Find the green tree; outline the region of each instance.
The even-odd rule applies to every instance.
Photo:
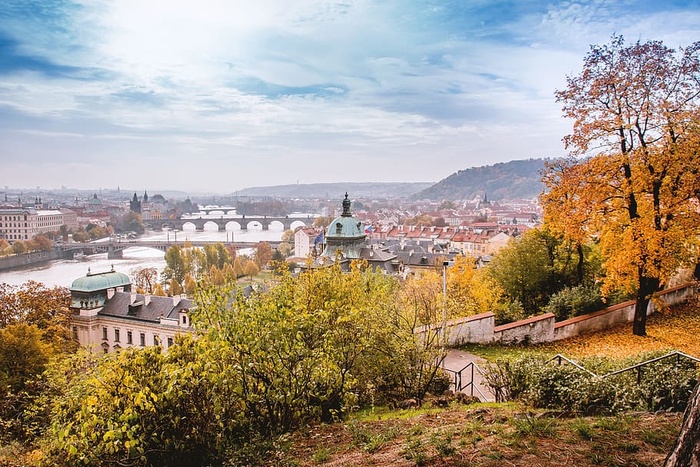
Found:
[[[531,229],[518,238],[511,240],[508,245],[498,252],[488,266],[489,276],[498,283],[509,300],[521,303],[528,315],[536,314],[546,305],[551,295],[574,281],[574,263],[566,259],[571,256],[567,249],[561,250],[562,243],[545,229]]]
[[[242,416],[238,384],[226,377],[228,350],[212,340],[182,336],[166,353],[158,346],[141,349],[125,349],[96,360],[91,355],[83,353],[49,371],[56,396],[47,402],[52,420],[45,441],[48,464],[72,466],[85,465],[155,465],[190,466],[222,465],[234,444],[251,432]]]
[[[163,278],[169,281],[172,279],[181,284],[184,280],[185,275],[190,272],[183,250],[179,245],[174,245],[166,250],[164,258],[166,262],[166,266],[162,274]]]
[[[599,237],[605,268],[604,285],[606,289],[623,288],[637,293],[633,333],[645,336],[647,307],[652,297],[678,268],[698,259],[692,252],[697,239],[700,166],[700,41],[677,53],[660,42],[652,41],[625,46],[622,36],[614,36],[610,44],[591,47],[580,75],[567,78],[567,88],[557,92],[557,100],[563,104],[564,115],[574,121],[573,132],[564,139],[573,157],[550,168],[544,179],[550,191],[542,199],[549,218],[557,216],[570,220],[572,228],[560,230],[576,239],[582,234]],[[589,156],[579,160],[576,156]]]
[[[122,230],[126,232],[134,232],[139,235],[142,235],[145,231],[145,226],[142,219],[141,215],[132,211],[130,211],[123,216],[121,223]]]

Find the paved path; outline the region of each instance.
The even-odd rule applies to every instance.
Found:
[[[475,362],[474,375],[474,383],[476,387],[473,391],[473,395],[480,397],[483,400],[485,396],[487,401],[494,401],[495,397],[491,390],[485,382],[483,377],[478,368],[485,368],[486,360],[473,354],[454,349],[451,349],[443,362],[444,368],[452,371],[448,373],[453,376],[455,372],[461,372],[461,383],[463,387],[462,392],[472,395],[472,389],[469,385],[472,375],[472,367],[468,365]]]

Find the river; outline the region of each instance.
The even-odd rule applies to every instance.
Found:
[[[12,285],[20,285],[29,280],[33,280],[44,284],[48,287],[58,286],[69,287],[75,279],[85,275],[89,270],[94,273],[108,271],[113,267],[116,271],[121,272],[133,277],[133,270],[148,267],[155,267],[160,274],[165,266],[164,252],[150,248],[140,247],[134,247],[123,250],[123,259],[107,259],[107,253],[86,256],[82,259],[64,260],[56,260],[9,271],[0,272],[0,281]],[[156,241],[179,240],[223,242],[230,241],[241,242],[280,241],[282,234],[282,230],[235,230],[224,231],[208,230],[203,231],[187,230],[178,231],[148,232],[138,240],[152,240]],[[251,254],[250,250],[241,250],[240,254]]]

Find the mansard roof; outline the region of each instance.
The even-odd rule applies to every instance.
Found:
[[[110,288],[129,286],[131,282],[130,278],[125,274],[112,270],[111,271],[98,273],[92,273],[88,269],[88,273],[84,276],[74,280],[70,288],[70,292],[93,292],[106,290]]]
[[[156,296],[150,296],[148,305],[143,294],[134,294],[135,299],[132,303],[132,294],[127,292],[116,292],[115,295],[106,302],[104,308],[98,313],[101,315],[146,321],[158,323],[161,317],[165,318],[178,319],[179,311],[188,310],[192,307],[192,300],[188,298],[179,298]]]

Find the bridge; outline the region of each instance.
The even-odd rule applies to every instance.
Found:
[[[236,215],[236,207],[230,206],[213,206],[209,205],[204,207],[200,206],[198,210],[200,213],[203,212],[208,215],[213,212],[221,212],[225,215]]]
[[[235,217],[227,216],[222,216],[218,218],[206,217],[153,220],[144,221],[146,228],[158,231],[165,228],[182,230],[184,224],[191,224],[195,226],[195,230],[200,231],[204,230],[205,225],[216,225],[218,230],[222,231],[227,230],[235,230],[236,227],[241,230],[245,230],[252,228],[260,227],[264,230],[268,230],[271,225],[276,223],[282,226],[282,230],[289,230],[301,226],[309,226],[313,224],[314,217],[309,216],[305,218],[262,216],[247,216],[244,215]]]
[[[63,252],[64,257],[68,257],[73,258],[76,253],[81,252],[85,254],[94,254],[100,252],[107,252],[110,259],[123,257],[123,250],[133,247],[147,247],[165,251],[172,246],[176,245],[183,247],[187,244],[188,246],[201,247],[218,243],[222,243],[226,246],[233,246],[237,248],[253,248],[260,242],[227,242],[205,241],[150,241],[128,240],[126,241],[113,241],[89,243],[72,243],[56,245],[53,247]],[[279,241],[267,241],[274,250],[281,242]]]

